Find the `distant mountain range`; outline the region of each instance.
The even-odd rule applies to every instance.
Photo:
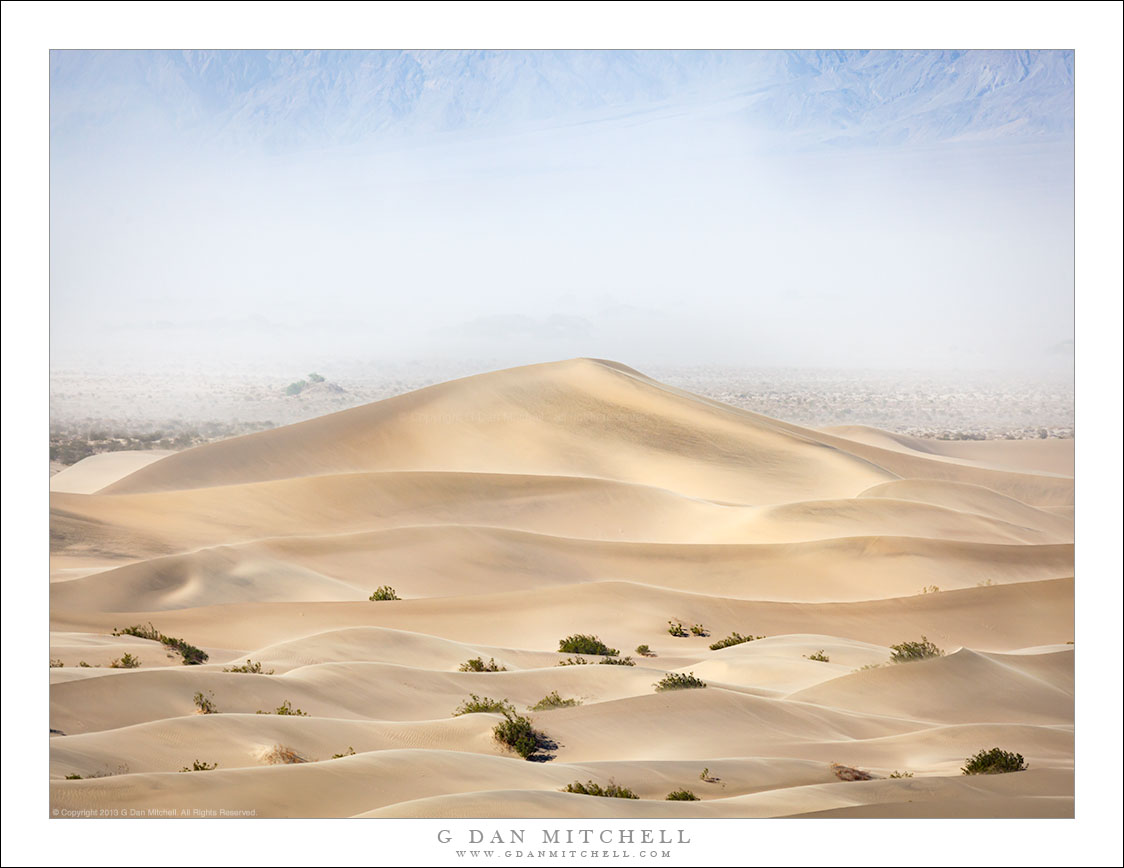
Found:
[[[715,105],[752,128],[814,143],[884,145],[1021,137],[1064,138],[1074,130],[1074,57],[1071,51],[768,51],[54,51],[51,55],[51,130],[61,141],[109,131],[189,135],[207,141],[262,147],[270,151],[352,144],[398,136],[612,117],[661,107]]]

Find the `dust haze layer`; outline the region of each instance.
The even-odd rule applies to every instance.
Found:
[[[205,807],[216,803],[266,816],[479,817],[1073,816],[1073,482],[1068,441],[949,444],[861,429],[814,430],[739,409],[665,385],[614,361],[579,359],[477,375],[305,422],[151,458],[88,459],[51,492],[51,808]],[[574,704],[528,713],[545,737],[539,762],[524,761],[493,738],[499,712],[453,713],[472,695],[506,701],[522,713],[554,691]],[[558,640],[571,633],[596,633],[634,666],[575,665]],[[960,774],[967,757],[995,745],[1023,754],[1030,770],[980,778]],[[147,623],[208,653],[207,662],[189,667],[160,642],[115,631]],[[603,799],[561,791],[574,780],[615,781],[636,791],[639,800]],[[891,646],[925,637],[945,653],[919,662],[890,664]],[[706,688],[657,692],[660,678],[692,673]],[[470,658],[495,661],[500,672],[459,671]],[[864,770],[872,780],[841,780],[832,763]],[[400,601],[367,599],[381,585],[393,586]],[[711,644],[735,632],[753,640],[711,650]],[[666,794],[685,787],[699,802],[667,802]],[[669,621],[700,628],[682,638],[669,634]],[[259,672],[226,671],[249,660],[262,664]],[[217,713],[200,714],[196,696],[208,698]],[[217,769],[185,773],[197,761]]]

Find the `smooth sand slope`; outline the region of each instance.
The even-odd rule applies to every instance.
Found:
[[[302,423],[166,455],[98,456],[52,477],[51,808],[244,809],[261,816],[504,817],[1071,816],[1073,809],[1073,441],[957,443],[919,440],[855,426],[815,432],[672,389],[614,362],[576,360],[477,375]],[[553,691],[577,704],[529,713],[546,738],[535,762],[524,761],[492,737],[501,713],[453,714],[472,695],[506,701],[521,713]],[[595,633],[635,666],[573,665],[557,641],[570,633]],[[981,777],[959,773],[968,756],[995,745],[1024,755],[1029,771]],[[115,633],[115,628],[147,624],[204,650],[210,659],[190,667],[160,641]],[[576,779],[631,786],[640,799],[604,799],[560,791]],[[891,665],[891,645],[925,637],[944,651],[934,659]],[[657,693],[659,679],[690,672],[708,687]],[[863,769],[872,780],[841,781],[831,763]],[[495,662],[502,672],[460,672],[471,657]],[[758,639],[714,650],[708,645],[734,632]],[[672,636],[667,622],[698,625],[706,635]],[[396,588],[400,601],[368,600],[383,584]],[[693,790],[699,802],[666,801],[667,792]],[[225,671],[250,659],[261,672]],[[181,772],[198,761],[214,770]]]

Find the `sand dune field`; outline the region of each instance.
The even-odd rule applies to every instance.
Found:
[[[51,479],[51,809],[230,809],[271,817],[1071,817],[1074,811],[1073,440],[934,442],[853,425],[814,431],[671,388],[617,363],[584,359],[505,370],[450,382],[292,425],[169,453],[97,454]],[[473,695],[503,701],[541,734],[538,750],[527,761],[493,737],[502,712],[453,713]],[[966,758],[994,746],[1020,753],[1029,768],[1010,774],[963,775]],[[604,656],[560,651],[561,638],[594,634],[635,665],[599,665]],[[197,666],[159,640],[115,632],[144,624],[207,653]],[[639,799],[602,798],[562,791],[574,781],[628,786]],[[892,646],[925,638],[944,654],[892,664]],[[667,675],[693,674],[706,688],[655,690]],[[552,693],[575,702],[546,710],[528,710]],[[474,658],[495,663],[499,671],[461,671]],[[399,600],[369,600],[381,585],[393,587]],[[709,647],[735,632],[752,641]],[[666,800],[684,788],[698,801]],[[226,671],[251,660],[261,671]],[[841,766],[867,773],[854,781]]]

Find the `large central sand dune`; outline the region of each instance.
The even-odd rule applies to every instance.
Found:
[[[857,426],[816,432],[666,387],[618,363],[577,360],[482,374],[306,422],[143,461],[120,458],[70,470],[52,492],[51,799],[52,808],[225,808],[272,816],[606,816],[639,817],[908,816],[1072,816],[1073,807],[1073,489],[1071,441],[952,443],[912,439]],[[492,738],[500,713],[452,714],[472,694],[506,700],[522,711],[553,691],[581,704],[530,714],[553,744],[534,762],[524,761]],[[636,666],[561,665],[560,637],[595,632]],[[959,774],[966,757],[995,745],[1023,754],[1030,770],[985,778]],[[157,641],[112,634],[115,628],[148,623],[207,651],[208,663],[188,667]],[[602,799],[559,791],[574,780],[615,781],[636,791],[640,800]],[[936,659],[889,665],[890,646],[924,636],[946,652]],[[655,682],[676,671],[704,678],[707,688],[656,693]],[[672,637],[668,620],[704,626],[710,636]],[[734,632],[765,637],[713,651],[709,643]],[[862,768],[873,780],[841,781],[831,763]],[[500,672],[460,672],[475,656],[507,667]],[[250,657],[271,674],[225,672]],[[396,588],[400,601],[367,600],[381,584]],[[694,791],[700,802],[665,801],[679,787]],[[197,714],[196,693],[210,698],[219,713]],[[140,659],[138,669],[111,668],[126,652]],[[308,716],[265,714],[287,703]],[[216,770],[183,773],[197,759]]]

